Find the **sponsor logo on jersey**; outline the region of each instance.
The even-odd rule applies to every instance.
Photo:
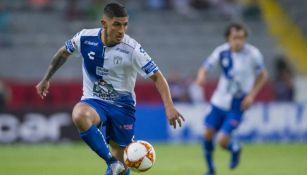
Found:
[[[118,93],[114,88],[112,84],[110,84],[103,80],[99,80],[94,83],[93,90],[93,95],[101,98],[105,100],[115,100],[119,98],[119,94]]]
[[[114,50],[121,52],[122,53],[129,54],[129,51],[119,48],[117,48]]]
[[[239,122],[236,120],[233,119],[228,122],[232,125],[231,126],[235,127],[239,125]]]
[[[222,58],[222,63],[223,67],[228,67],[229,65],[229,59],[227,57],[223,57],[225,58]]]
[[[99,44],[96,42],[94,42],[86,40],[85,42],[84,40],[84,44],[93,46],[97,46]]]
[[[105,68],[97,66],[96,69],[96,74],[100,76],[104,76],[109,74],[109,70]]]
[[[120,128],[127,130],[132,130],[133,128],[133,124],[123,124],[125,125],[121,125]]]

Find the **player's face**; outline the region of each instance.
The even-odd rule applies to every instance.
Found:
[[[128,26],[128,17],[115,17],[111,18],[104,18],[102,21],[103,26],[107,35],[107,40],[109,44],[116,44],[120,43],[123,38],[125,33],[126,33]]]
[[[240,30],[232,29],[229,36],[228,40],[230,44],[232,50],[234,51],[238,51],[243,48],[244,45],[246,41],[246,35],[244,30]]]

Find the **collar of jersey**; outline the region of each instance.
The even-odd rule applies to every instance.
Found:
[[[245,51],[246,47],[247,44],[245,42],[243,46],[239,51],[235,52],[231,51],[231,47],[228,41],[227,44],[227,45],[229,48],[230,53],[235,54],[243,53]]]
[[[101,37],[102,29],[103,28],[101,28],[98,33],[98,38],[99,42],[102,46],[103,48],[105,46],[103,42]]]
[[[103,30],[102,28],[101,28],[98,33],[98,36],[99,42],[102,46],[103,47],[113,47],[117,45],[119,44],[117,44],[109,46],[105,45],[102,40],[101,38],[101,34]]]

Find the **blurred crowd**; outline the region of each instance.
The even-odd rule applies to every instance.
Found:
[[[154,10],[169,9],[173,9],[181,15],[191,19],[199,17],[198,13],[205,10],[210,10],[218,16],[227,19],[239,19],[243,17],[245,18],[254,19],[260,18],[260,10],[258,4],[258,0],[146,0],[146,8]]]
[[[188,19],[204,17],[200,14],[204,11],[212,12],[223,19],[231,19],[233,20],[242,18],[253,19],[257,20],[262,15],[258,5],[258,0],[146,0],[144,1],[138,1],[144,10],[150,10],[154,11],[165,10],[172,10]],[[12,11],[17,10],[24,11],[35,10],[48,12],[49,11],[59,11],[64,12],[64,15],[67,20],[89,20],[87,19],[96,20],[101,16],[103,6],[110,1],[100,0],[91,0],[87,1],[79,0],[69,0],[65,1],[57,0],[36,0],[14,1],[4,0],[0,2],[0,47],[8,46],[10,41],[6,39],[6,32],[9,32],[13,20],[12,17]],[[289,59],[282,55],[276,58],[274,70],[275,74],[271,76],[274,88],[275,96],[275,100],[280,101],[294,101],[295,96],[294,73],[288,61]],[[168,75],[168,79],[174,102],[181,102],[196,103],[206,101],[204,92],[204,89],[194,84],[194,77],[183,77],[179,73],[174,71]],[[0,109],[4,108],[9,101],[10,91],[4,82],[0,81]],[[126,4],[129,0],[119,0],[117,1]]]
[[[194,77],[189,77],[183,78],[180,74],[179,72],[173,71],[168,75],[168,81],[173,100],[176,104],[176,102],[183,103],[202,103],[206,101],[205,99],[205,95],[203,87],[199,87],[194,81]]]
[[[258,5],[258,0],[147,0],[143,1],[139,0],[132,1],[124,0],[118,0],[116,1],[125,4],[133,4],[133,6],[137,5],[146,10],[172,10],[181,15],[189,20],[192,20],[198,18],[206,18],[206,15],[202,15],[202,12],[207,12],[212,13],[216,16],[228,20],[235,20],[243,18],[255,19],[259,19],[261,15]],[[76,20],[96,20],[100,18],[102,13],[102,9],[105,4],[113,0],[90,0],[86,1],[80,0],[69,0],[65,1],[59,0],[32,0],[18,1],[2,0],[0,3],[0,47],[6,47],[11,45],[9,40],[5,34],[11,30],[9,30],[13,25],[13,11],[31,11],[48,12],[55,11],[60,14],[62,13],[65,19],[70,22]]]
[[[5,83],[5,82],[0,79],[0,112],[5,111],[5,109],[9,103],[10,101],[10,97],[11,93],[9,88]]]
[[[275,97],[277,101],[294,101],[295,95],[294,76],[293,70],[288,62],[288,60],[286,56],[282,55],[278,55],[275,59],[275,70],[274,81]]]
[[[237,19],[242,17],[251,18],[260,18],[260,10],[258,6],[258,0],[146,0],[144,1],[137,1],[144,9],[151,10],[174,10],[180,14],[188,18],[195,18],[199,17],[198,13],[205,10],[210,10],[220,16],[226,19]],[[55,0],[34,0],[16,1],[12,2],[7,0],[3,0],[0,4],[0,22],[4,23],[2,18],[6,18],[7,12],[10,10],[38,10],[47,11],[58,10],[64,8],[66,15],[68,19],[79,19],[90,18],[94,19],[100,17],[103,6],[112,0],[91,0],[87,1],[77,0],[69,0],[65,1]],[[128,0],[118,0],[116,1],[124,4],[128,4]]]

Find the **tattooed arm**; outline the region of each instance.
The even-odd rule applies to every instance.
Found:
[[[43,78],[36,86],[36,89],[38,94],[42,99],[47,95],[49,86],[50,86],[50,82],[49,82],[51,78],[58,69],[65,63],[67,59],[70,55],[70,53],[66,51],[65,47],[64,46],[60,48],[53,57],[53,58],[48,68],[48,69]]]

